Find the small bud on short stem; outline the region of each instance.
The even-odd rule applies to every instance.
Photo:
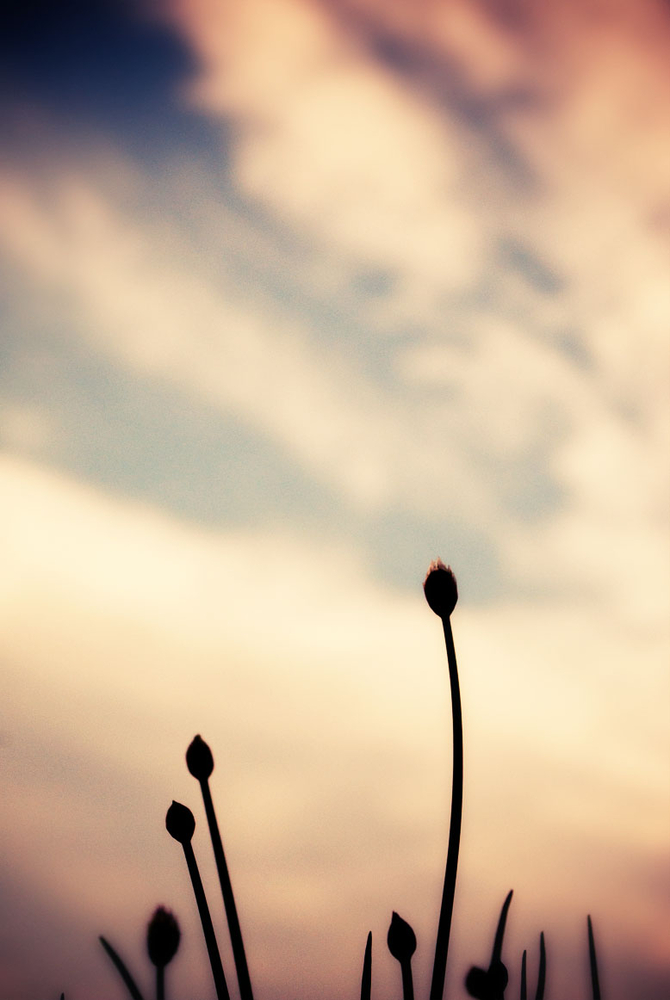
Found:
[[[156,966],[164,967],[172,960],[178,949],[181,935],[177,920],[171,912],[160,905],[155,911],[147,928],[147,948],[150,960]]]

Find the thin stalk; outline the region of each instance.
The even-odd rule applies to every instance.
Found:
[[[546,955],[544,933],[542,932],[540,936],[540,956],[538,976],[538,981],[535,1000],[543,1000],[544,996],[546,979]]]
[[[215,985],[217,1000],[230,1000],[224,973],[209,909],[194,853],[190,840],[182,844],[198,908]]]
[[[596,951],[591,918],[589,915],[587,919],[590,967],[593,997],[593,1000],[601,1000]]]
[[[142,995],[136,983],[125,964],[116,951],[102,935],[99,938],[101,944],[115,966],[128,990],[132,1000],[143,1000]]]
[[[229,930],[233,954],[239,986],[240,1000],[253,1000],[253,996],[248,967],[239,920],[229,873],[207,777],[200,779],[200,783],[220,884]]]
[[[372,933],[369,932],[367,939],[364,957],[361,985],[361,1000],[370,1000],[371,996],[372,951]]]
[[[411,958],[408,958],[400,962],[401,967],[403,996],[403,1000],[414,1000],[413,975],[412,976]]]
[[[522,954],[521,975],[520,996],[520,1000],[527,1000],[527,953],[525,949]]]
[[[156,1000],[165,1000],[165,965],[158,965],[156,968]]]
[[[430,1000],[442,1000],[444,990],[450,933],[454,901],[462,818],[463,774],[463,733],[460,691],[455,650],[450,618],[447,616],[442,618],[449,669],[452,715],[453,747],[452,790],[448,848],[443,891],[436,941],[435,955],[430,994]]]

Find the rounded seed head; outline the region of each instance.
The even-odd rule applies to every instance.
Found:
[[[423,585],[427,602],[434,613],[443,619],[449,618],[454,609],[458,599],[458,593],[456,579],[450,567],[445,566],[443,562],[439,559],[431,563]]]
[[[410,925],[394,911],[392,915],[392,920],[388,930],[387,941],[388,947],[390,952],[399,962],[408,961],[415,952],[417,944],[415,933]]]
[[[195,819],[189,808],[181,804],[173,801],[166,815],[166,827],[171,836],[180,843],[184,844],[191,841],[195,827]]]
[[[508,982],[508,974],[505,965],[499,960],[495,960],[487,970],[476,967],[472,967],[467,975],[465,983],[468,994],[476,1000],[504,1000],[504,992]]]
[[[150,960],[157,967],[164,967],[172,960],[178,949],[181,935],[178,923],[171,911],[159,906],[155,911],[148,925],[147,932],[147,948]]]
[[[187,750],[186,755],[187,766],[190,773],[197,779],[201,781],[209,778],[212,773],[214,766],[213,756],[209,747],[200,735],[196,735]]]

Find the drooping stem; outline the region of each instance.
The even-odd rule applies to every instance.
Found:
[[[369,932],[367,939],[364,957],[361,985],[361,1000],[370,1000],[371,994],[372,951],[372,933]]]
[[[207,777],[200,779],[200,784],[218,873],[229,930],[233,954],[239,986],[240,1000],[254,1000],[240,925],[231,882]]]
[[[449,669],[452,716],[453,742],[452,787],[448,848],[443,892],[437,932],[434,964],[430,994],[430,1000],[442,1000],[444,989],[449,942],[454,901],[462,818],[463,776],[463,734],[461,702],[456,657],[450,618],[447,616],[442,618]]]
[[[216,990],[217,1000],[230,1000],[227,986],[210,913],[200,875],[192,846],[189,840],[182,844],[199,912]]]
[[[593,996],[593,1000],[601,1000],[596,951],[591,918],[589,915],[587,918],[590,968]]]

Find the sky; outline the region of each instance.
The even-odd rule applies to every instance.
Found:
[[[385,947],[392,910],[416,929],[416,997],[427,996],[446,850],[451,772],[449,687],[440,624],[425,604],[420,584],[434,557],[454,567],[461,597],[452,618],[462,686],[465,738],[464,822],[446,997],[461,1000],[468,967],[487,963],[501,901],[514,888],[504,955],[515,997],[525,948],[533,991],[541,930],[548,941],[548,1000],[588,1000],[586,914],[592,915],[607,1000],[662,1000],[670,989],[670,75],[670,7],[658,0],[143,0],[6,2],[0,36],[0,663],[0,854],[0,999],[120,1000],[125,990],[96,939],[105,934],[151,996],[144,927],[159,903],[175,911],[183,943],[167,978],[170,997],[214,998],[183,855],[163,826],[173,798],[196,814],[195,843],[231,984],[234,979],[198,785],[185,770],[184,751],[197,732],[213,747],[212,782],[257,1000],[356,997],[367,931],[373,931],[373,1000],[401,995],[399,968]]]

